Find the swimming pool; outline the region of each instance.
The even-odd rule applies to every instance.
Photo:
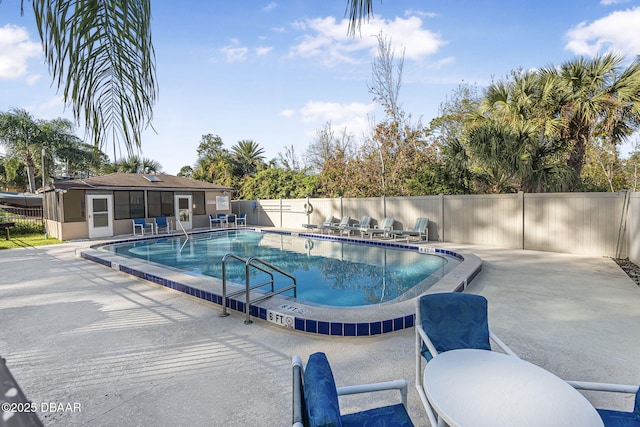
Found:
[[[297,281],[296,301],[341,307],[379,304],[400,299],[423,292],[460,262],[451,256],[420,253],[416,251],[393,247],[360,244],[348,241],[315,239],[290,235],[267,233],[244,230],[232,230],[223,232],[196,235],[187,240],[181,236],[109,245],[103,248],[122,256],[132,257],[178,269],[191,274],[222,278],[222,258],[230,253],[245,259],[257,257],[295,276]],[[229,262],[226,267],[226,276],[229,282],[245,285],[245,265],[239,262]],[[251,273],[251,283],[262,283],[268,278],[266,274],[254,269]],[[286,277],[281,277],[280,287],[292,284]],[[287,291],[281,295],[293,298],[293,291]]]
[[[191,273],[138,258],[121,256],[115,252],[104,250],[105,245],[163,240],[167,238],[154,236],[136,237],[124,236],[114,241],[96,243],[87,248],[77,248],[76,256],[173,291],[219,307],[225,307],[246,316],[247,311],[253,319],[259,319],[277,326],[309,334],[354,337],[364,337],[390,333],[413,327],[415,320],[415,297],[422,293],[421,286],[415,286],[407,291],[400,297],[380,303],[357,306],[332,306],[309,303],[289,297],[278,296],[250,304],[247,310],[244,296],[228,298],[223,304],[221,280],[210,276]],[[272,228],[259,229],[247,226],[247,229],[266,235],[268,241],[275,242],[276,247],[283,245],[281,236],[305,237],[303,249],[295,248],[298,252],[319,250],[325,241],[337,241],[363,245],[362,254],[367,253],[366,248],[375,247],[399,249],[403,256],[410,252],[429,253],[458,259],[459,264],[447,263],[452,268],[433,284],[428,284],[427,293],[461,291],[482,271],[482,259],[470,253],[460,253],[456,248],[449,249],[431,244],[416,244],[377,239],[369,240],[347,237],[299,233]],[[181,242],[182,254],[185,258],[190,256],[190,242],[200,235],[227,233],[229,230],[194,230],[189,234],[190,238],[185,245],[184,236],[173,243]],[[232,316],[229,321],[236,321],[238,316]],[[312,246],[307,239],[311,239]]]

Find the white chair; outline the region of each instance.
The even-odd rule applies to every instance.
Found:
[[[636,385],[628,385],[604,383],[576,381],[567,381],[568,384],[579,390],[587,390],[594,391],[611,392],[635,395],[633,410],[632,412],[595,408],[604,422],[605,427],[620,427],[625,426],[632,427],[636,427],[640,426],[640,387]]]
[[[236,218],[236,225],[237,227],[241,226],[245,226],[246,228],[246,222],[247,214],[245,213],[241,214]]]
[[[163,216],[158,217],[154,218],[155,229],[155,233],[158,234],[160,229],[164,229],[165,233],[170,233],[170,226],[167,217]]]
[[[333,374],[325,354],[320,352],[310,355],[305,370],[299,357],[295,355],[292,360],[293,374],[293,412],[292,427],[302,427],[306,425],[324,425],[375,426],[409,427],[413,425],[406,408],[407,400],[407,382],[401,379],[386,382],[358,385],[336,388]],[[355,413],[341,414],[339,406],[339,396],[382,391],[386,390],[396,390],[400,392],[401,403],[374,408]]]
[[[215,224],[219,227],[217,228],[223,228],[221,227],[226,226],[227,221],[227,217],[226,214],[217,214],[217,217],[211,214],[209,215],[210,229],[212,229],[214,224]]]
[[[137,236],[137,230],[140,230],[140,234],[142,237],[147,229],[152,235],[154,232],[154,225],[151,223],[147,223],[144,218],[134,218],[136,219],[132,219],[133,225],[133,234]]]

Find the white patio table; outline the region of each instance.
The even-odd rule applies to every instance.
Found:
[[[499,426],[510,427],[527,426],[564,427],[603,427],[603,422],[595,409],[584,396],[560,378],[535,365],[515,357],[492,351],[471,349],[449,351],[439,354],[427,363],[424,373],[424,386],[426,395],[439,418],[439,425],[445,425],[467,427]]]

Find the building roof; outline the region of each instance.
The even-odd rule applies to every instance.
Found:
[[[114,189],[169,190],[231,190],[233,188],[187,178],[164,174],[143,174],[121,173],[113,173],[111,174],[81,179],[63,180],[59,180],[47,186],[45,191],[52,191],[56,189],[62,189],[66,190],[73,189]]]
[[[22,207],[42,207],[42,195],[40,194],[27,193],[9,192],[0,192],[0,204],[5,204],[13,206]]]

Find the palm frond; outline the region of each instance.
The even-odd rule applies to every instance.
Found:
[[[348,34],[354,36],[357,30],[360,31],[362,20],[366,18],[367,20],[373,13],[372,0],[347,0],[347,7],[344,14],[349,16],[349,21]]]
[[[46,60],[53,75],[54,84],[62,91],[65,103],[71,104],[76,122],[80,123],[82,116],[90,140],[100,149],[110,141],[114,146],[114,151],[123,143],[129,155],[141,145],[141,133],[150,123],[157,92],[154,48],[151,41],[151,19],[150,2],[146,0],[33,0],[33,6]]]

